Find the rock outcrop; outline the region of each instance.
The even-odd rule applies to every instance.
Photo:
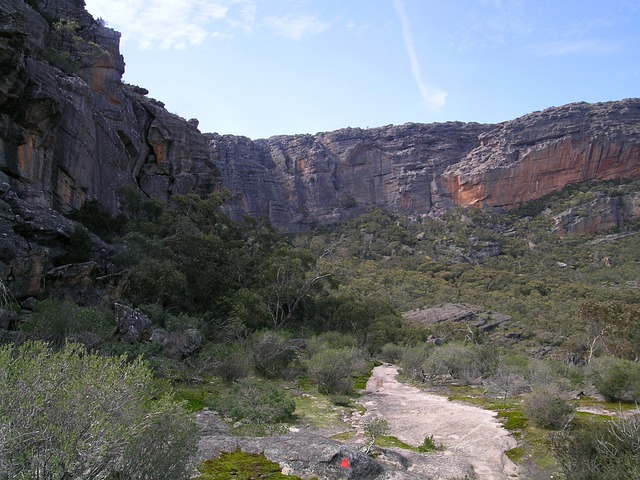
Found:
[[[449,193],[454,204],[467,207],[488,207],[501,210],[509,209],[580,182],[636,179],[640,177],[640,99],[630,99],[625,101],[596,104],[578,103],[534,113],[502,124],[479,136],[479,145],[459,162],[450,166],[444,173],[441,184]]]
[[[0,215],[4,221],[0,243],[0,274],[19,295],[38,295],[43,293],[43,273],[52,270],[75,226],[62,216],[93,199],[114,215],[123,209],[127,189],[166,203],[175,194],[207,194],[225,189],[230,193],[225,209],[234,220],[246,215],[269,218],[275,226],[293,231],[305,230],[316,224],[330,224],[354,217],[374,207],[415,217],[439,214],[454,206],[510,209],[576,182],[640,179],[640,98],[599,104],[582,103],[553,108],[498,125],[468,123],[410,124],[362,130],[350,128],[312,135],[280,136],[254,141],[245,137],[200,133],[197,119],[187,120],[167,112],[162,103],[146,96],[146,89],[122,83],[125,64],[119,50],[119,34],[85,12],[83,0],[0,0]],[[615,205],[594,205],[600,220],[586,223],[567,218],[559,220],[559,231],[606,228],[637,217],[637,198]],[[47,213],[31,222],[18,212],[32,209]],[[112,274],[101,264],[102,275]],[[46,216],[42,230],[36,225]]]

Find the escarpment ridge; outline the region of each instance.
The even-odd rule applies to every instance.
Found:
[[[409,124],[366,129],[348,128],[330,132],[252,140],[245,137],[200,132],[197,119],[186,120],[165,110],[163,103],[148,97],[145,89],[122,82],[125,64],[119,50],[120,35],[86,12],[83,0],[0,0],[0,214],[3,218],[0,257],[0,274],[19,295],[37,294],[75,227],[63,215],[93,200],[115,215],[122,209],[122,186],[166,203],[175,194],[206,194],[223,190],[230,192],[224,207],[231,217],[267,217],[276,226],[293,232],[352,218],[374,207],[412,216],[438,215],[455,206],[507,210],[578,182],[640,179],[640,98],[595,104],[579,103],[552,108],[496,125],[454,122],[431,124]],[[634,199],[599,200],[597,222],[580,223],[567,216],[565,230],[606,228],[640,216],[640,200]]]

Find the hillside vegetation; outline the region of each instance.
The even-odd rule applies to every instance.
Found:
[[[93,233],[108,241],[116,252],[108,261],[128,271],[129,279],[121,301],[138,308],[154,322],[154,336],[148,341],[125,343],[115,331],[113,312],[100,306],[77,305],[62,299],[46,299],[20,307],[5,288],[2,305],[12,321],[3,324],[2,339],[5,344],[41,341],[70,358],[65,343],[74,342],[101,358],[127,358],[147,376],[147,368],[173,386],[160,382],[155,399],[167,412],[166,393],[185,401],[192,412],[209,406],[230,421],[236,434],[275,434],[308,417],[307,391],[346,409],[353,408],[354,386],[369,374],[373,361],[397,362],[408,379],[434,387],[469,385],[492,408],[502,409],[506,423],[521,434],[524,449],[530,448],[533,429],[552,460],[542,466],[533,461],[526,468],[565,473],[566,478],[614,478],[602,475],[633,475],[638,454],[633,433],[622,442],[606,468],[594,467],[594,477],[573,476],[571,466],[587,448],[594,448],[603,459],[612,453],[598,450],[599,440],[618,431],[596,427],[574,415],[576,391],[619,403],[640,401],[640,283],[640,241],[638,225],[592,235],[554,234],[555,217],[570,208],[580,208],[594,198],[637,191],[639,185],[600,184],[573,188],[502,215],[481,210],[453,210],[439,218],[408,218],[377,210],[342,225],[291,236],[278,232],[266,222],[251,219],[235,224],[219,211],[223,197],[176,196],[166,209],[129,191],[120,191],[126,212],[113,219],[92,202],[71,215],[80,225],[62,263],[85,261]],[[419,316],[402,313],[444,304],[472,305],[476,320],[425,322]],[[11,425],[11,412],[2,411],[3,425]],[[12,445],[0,436],[0,454]],[[499,314],[501,321],[487,329],[482,327]],[[196,437],[182,445],[186,453],[192,450]],[[562,428],[565,442],[548,432]],[[147,409],[154,408],[149,399],[139,401]],[[0,463],[0,478],[10,468]],[[61,468],[59,479],[70,474]]]

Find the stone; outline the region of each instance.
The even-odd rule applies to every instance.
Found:
[[[114,309],[118,336],[124,341],[132,344],[144,341],[150,341],[153,333],[153,325],[149,317],[137,308],[132,308],[115,302]]]
[[[163,329],[159,328],[154,328],[149,339],[150,341],[161,344],[175,355],[184,358],[191,356],[202,346],[202,337],[198,329],[192,328],[186,330],[182,332],[172,332],[170,333]]]
[[[19,319],[18,315],[14,312],[10,310],[2,309],[0,307],[0,329],[9,330],[13,330],[17,325]]]
[[[247,437],[213,436],[203,436],[199,442],[196,463],[217,457],[222,452],[232,452],[239,448],[243,451],[250,453],[263,453],[268,459],[277,463],[284,469],[293,474],[305,478],[316,477],[322,479],[330,479],[337,478],[365,480],[383,479],[384,468],[376,461],[355,448],[321,436],[307,432],[300,432],[281,436],[251,438]],[[342,466],[344,459],[348,459],[349,468]]]

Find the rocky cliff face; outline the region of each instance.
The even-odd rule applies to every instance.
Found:
[[[20,292],[41,293],[43,275],[53,267],[75,227],[60,214],[79,208],[85,201],[96,200],[113,214],[122,209],[119,191],[126,186],[165,203],[173,194],[196,193],[202,195],[225,188],[231,195],[225,208],[232,217],[266,216],[277,226],[294,231],[348,219],[376,206],[411,216],[436,215],[456,205],[506,210],[576,182],[640,178],[640,98],[594,105],[576,104],[546,110],[498,125],[455,123],[391,126],[366,130],[346,129],[313,135],[281,136],[255,141],[243,137],[200,133],[197,120],[186,120],[166,111],[162,103],[147,97],[144,88],[123,84],[124,61],[119,52],[119,34],[92,18],[84,9],[84,0],[0,0],[0,213],[3,219],[0,257],[0,278],[20,279]],[[597,228],[637,217],[637,198],[613,205],[602,199],[594,207],[599,212],[613,211],[619,218],[613,221],[604,213],[586,228],[569,215],[558,224],[561,231]]]
[[[238,195],[229,205],[230,212],[236,217],[240,212],[268,216],[274,224],[291,228],[304,228],[314,224],[328,224],[354,217],[373,207],[388,209],[410,215],[424,215],[447,208],[451,202],[437,186],[437,180],[449,165],[454,164],[476,145],[478,135],[490,128],[485,125],[456,123],[426,125],[410,124],[365,130],[347,129],[313,135],[281,136],[255,142],[235,137],[212,137],[211,146],[212,158],[221,174],[222,184]]]
[[[488,207],[502,210],[512,208],[578,182],[638,178],[640,173],[640,99],[591,105],[584,102],[534,113],[500,125],[479,136],[479,144],[462,159],[444,172],[441,185],[449,193],[454,204],[467,207]]]

